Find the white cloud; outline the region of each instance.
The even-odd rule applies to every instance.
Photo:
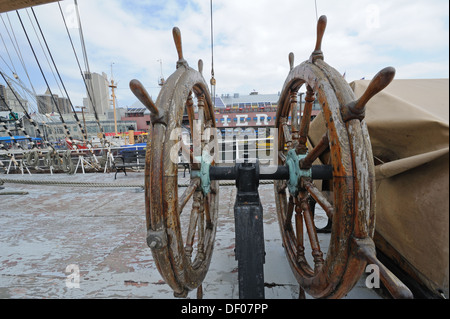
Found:
[[[211,70],[210,23],[210,2],[203,0],[138,1],[112,0],[78,0],[91,71],[110,73],[110,66],[113,62],[114,77],[119,83],[117,94],[120,106],[130,105],[136,100],[128,88],[129,80],[136,78],[143,82],[155,100],[159,91],[157,81],[160,75],[159,59],[163,59],[163,73],[166,78],[174,71],[177,58],[171,32],[172,26],[178,26],[182,32],[184,58],[195,68],[200,57],[204,62],[204,77],[209,82]],[[343,1],[317,0],[318,13],[327,15],[328,23],[322,46],[326,61],[346,76],[349,81],[363,77],[370,78],[378,71],[388,65],[397,67],[397,77],[448,77],[448,0],[405,0],[387,1],[349,0]],[[248,93],[254,89],[262,93],[275,93],[280,91],[289,70],[288,53],[294,52],[297,64],[307,59],[314,48],[316,34],[316,17],[314,1],[283,0],[275,1],[213,0],[214,44],[214,69],[217,82],[217,93]],[[60,71],[71,95],[76,96],[76,104],[81,104],[84,87],[61,18],[57,3],[36,7],[35,9]],[[79,40],[76,29],[71,29],[79,56],[82,62]],[[65,10],[72,3],[63,1],[61,5]],[[28,51],[27,60],[32,66],[33,60]],[[0,53],[4,56],[4,45],[0,43]],[[5,36],[4,27],[0,23],[0,33]],[[36,76],[39,86],[43,89],[42,81]],[[6,71],[4,63],[0,60],[0,67]],[[16,14],[10,13],[12,19]]]

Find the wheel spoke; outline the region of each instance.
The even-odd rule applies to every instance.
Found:
[[[309,152],[308,153],[305,158],[303,158],[300,162],[300,166],[302,169],[306,169],[311,167],[313,162],[329,148],[329,142],[327,133],[325,133],[322,137],[318,144]]]
[[[334,210],[333,206],[326,198],[318,188],[310,181],[303,180],[303,184],[304,186],[309,193],[314,199],[324,210],[327,215],[328,218],[332,220],[334,212]]]
[[[210,214],[210,198],[211,194],[208,194],[204,199],[204,212],[206,225],[206,229],[212,229],[213,227]]]
[[[307,196],[306,192],[300,192],[301,202],[301,207],[309,239],[312,250],[312,254],[314,261],[314,271],[317,272],[322,266],[324,262],[323,255],[321,251],[319,242],[311,211],[307,200]]]
[[[196,260],[200,262],[204,260],[204,251],[205,225],[205,205],[204,196],[202,196],[200,202],[199,216],[198,223],[198,248]]]
[[[191,129],[192,134],[193,156],[196,157],[201,157],[204,143],[202,139],[202,135],[205,129],[205,114],[204,109],[205,103],[203,94],[199,94],[197,97],[197,107],[198,105],[197,119],[194,123]],[[196,161],[192,161],[192,169],[196,170],[200,170],[200,164]]]
[[[299,112],[298,106],[297,95],[298,91],[294,90],[290,92],[291,116],[291,124],[292,136],[294,140],[298,139],[298,133],[300,128],[299,123]]]
[[[282,194],[280,193],[285,193],[285,191],[287,187],[287,181],[283,180],[277,183],[276,184],[277,189],[277,193]]]
[[[292,228],[292,219],[294,208],[294,204],[293,197],[291,196],[289,196],[288,206],[285,218],[285,224],[284,226],[286,230],[291,230]]]
[[[284,140],[286,144],[288,149],[291,149],[292,147],[292,137],[290,132],[289,127],[287,123],[287,119],[286,118],[282,118],[282,128],[283,132]]]
[[[304,237],[304,230],[303,211],[300,203],[298,199],[295,200],[296,205],[295,208],[296,238],[295,246],[296,250],[296,255],[295,260],[298,265],[300,265],[305,275],[309,276],[313,276],[314,272],[309,265],[307,261],[305,256]]]
[[[281,152],[278,152],[278,156],[281,161],[281,165],[284,165],[286,162],[286,155]]]
[[[189,96],[186,102],[186,110],[188,115],[190,128],[192,130],[193,128],[194,118],[194,113],[193,106],[194,102],[193,101],[192,92],[189,92]]]
[[[180,216],[185,206],[189,200],[195,192],[200,184],[200,180],[201,179],[197,178],[192,180],[191,181],[189,186],[188,186],[180,197],[179,202],[178,211],[178,213]]]
[[[304,224],[303,223],[302,210],[300,206],[296,204],[295,211],[296,212],[295,219],[296,229],[297,247],[298,257],[302,257],[303,260],[304,258],[304,243],[303,228]]]
[[[192,207],[193,207],[191,213],[189,223],[186,240],[185,251],[186,256],[190,257],[192,256],[193,246],[196,230],[199,216],[200,212],[201,202],[201,198],[202,194],[201,191],[197,191],[194,195]]]
[[[307,153],[307,149],[306,142],[307,144],[307,139],[311,117],[312,107],[315,99],[314,96],[314,92],[310,86],[308,85],[305,99],[305,103],[303,111],[303,114],[301,118],[299,134],[298,143],[298,153],[303,154]]]
[[[203,131],[204,133],[206,121],[205,118],[205,112],[204,108],[205,104],[204,95],[202,94],[197,97],[198,103],[197,102],[198,110],[198,121],[200,125],[199,126],[200,130],[200,134],[202,134]],[[203,145],[203,141],[201,139],[201,141]]]

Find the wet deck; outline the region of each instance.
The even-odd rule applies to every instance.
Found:
[[[162,279],[154,264],[151,252],[146,244],[145,235],[144,193],[140,187],[105,188],[86,185],[69,186],[17,184],[6,182],[0,193],[0,227],[0,298],[174,298],[172,290]],[[233,208],[236,192],[233,186],[221,186],[220,191],[220,204],[219,219],[214,252],[210,268],[203,285],[204,299],[238,299],[237,262],[234,258],[234,221]],[[264,211],[264,227],[266,262],[264,267],[266,287],[265,294],[267,299],[294,299],[298,297],[299,288],[288,264],[282,245],[275,209],[273,185],[260,185],[259,189]],[[114,181],[114,173],[106,174],[101,173],[68,175],[64,174],[0,175],[0,179],[14,179],[38,181],[70,181],[86,183],[107,183],[143,185],[143,172],[127,172],[127,176],[120,172]],[[364,274],[355,287],[345,298],[350,299],[382,299],[377,291],[366,287]],[[71,266],[80,271],[79,287],[69,280]],[[322,250],[327,251],[327,234],[319,234]],[[189,294],[188,298],[196,298],[195,290]]]

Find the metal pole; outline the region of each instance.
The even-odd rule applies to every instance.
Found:
[[[81,107],[83,122],[84,126],[84,130],[86,134],[87,137],[86,121],[85,120],[84,109],[87,107],[82,106],[84,107]]]
[[[111,80],[111,85],[108,87],[111,87],[112,93],[112,97],[113,107],[114,119],[115,131],[115,135],[117,135],[117,119],[116,115],[115,98],[115,94],[114,89],[118,87],[115,85],[114,84],[114,80]]]
[[[263,265],[265,261],[264,239],[263,226],[263,211],[258,192],[259,178],[259,167],[258,163],[241,163],[236,166],[237,177],[236,184],[238,189],[234,208],[235,220],[236,252],[236,259],[238,263],[239,299],[264,299],[264,269]]]

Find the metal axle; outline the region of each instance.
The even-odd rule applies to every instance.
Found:
[[[258,164],[258,171],[257,180],[289,180],[290,176],[289,172],[289,168],[286,166],[262,166]],[[209,171],[210,180],[236,180],[238,173],[237,165],[235,166],[210,166]],[[332,165],[314,165],[311,167],[312,175],[312,179],[328,180],[332,179]]]

